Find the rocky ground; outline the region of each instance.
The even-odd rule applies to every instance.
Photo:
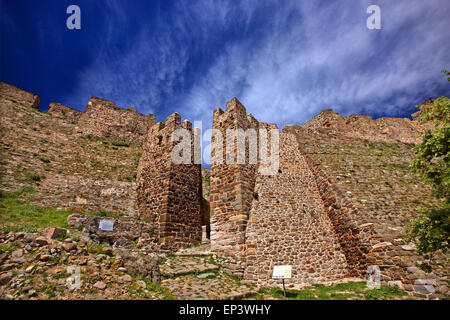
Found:
[[[157,299],[172,298],[171,293],[163,288],[157,283],[160,279],[154,279],[150,276],[145,277],[138,274],[130,274],[124,265],[127,265],[130,270],[129,261],[123,258],[118,250],[106,245],[89,245],[78,240],[73,233],[69,238],[57,240],[49,240],[37,233],[11,232],[0,236],[0,263],[0,299],[7,299]],[[71,266],[80,267],[81,287],[77,289],[67,288],[72,274]]]
[[[158,272],[148,269],[151,263],[130,259],[131,252],[105,245],[93,245],[79,240],[77,232],[71,232],[64,237],[49,240],[40,233],[18,232],[1,232],[0,237],[0,299],[29,299],[33,300],[52,299],[65,300],[84,299],[247,299],[396,299],[405,298],[405,293],[398,289],[383,286],[381,290],[370,290],[360,278],[329,286],[321,285],[298,289],[288,285],[286,298],[280,288],[259,288],[243,283],[241,279],[228,273],[226,269],[221,265],[223,261],[209,252],[209,245],[205,244],[171,254],[162,254],[158,256],[146,253],[139,253],[144,257],[156,258],[159,263]],[[80,288],[70,288],[71,278],[75,273],[70,270],[71,266],[80,267],[81,284]]]
[[[181,251],[174,254],[165,254],[157,255],[141,252],[140,255],[156,259],[160,265],[156,264],[157,272],[150,270],[152,263],[130,259],[129,255],[134,251],[117,248],[104,244],[96,245],[80,240],[81,234],[75,231],[57,239],[47,239],[42,233],[18,232],[0,233],[0,299],[223,299],[242,298],[256,292],[255,288],[240,283],[240,280],[227,273],[220,265],[219,260],[204,247],[196,247],[189,251]],[[70,289],[71,266],[80,268],[81,288]]]

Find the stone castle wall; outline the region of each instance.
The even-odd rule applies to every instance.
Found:
[[[313,174],[309,168],[307,162],[299,150],[295,137],[284,132],[280,138],[280,171],[275,175],[258,175],[256,179],[255,196],[250,213],[245,239],[245,268],[244,279],[249,282],[263,285],[272,284],[279,284],[280,280],[271,280],[274,265],[292,265],[292,279],[287,282],[307,284],[335,280],[348,276],[348,266],[344,252],[341,247],[338,236],[325,208]]]
[[[137,178],[137,206],[140,216],[153,222],[157,228],[158,238],[160,242],[171,248],[187,247],[201,242],[201,227],[202,223],[201,208],[202,198],[201,164],[194,164],[193,141],[194,134],[191,123],[187,120],[180,124],[181,117],[178,113],[174,113],[166,119],[165,123],[159,122],[149,129],[143,147],[143,153],[139,162]],[[172,151],[178,142],[172,140],[172,135],[174,131],[183,127],[191,139],[191,164],[175,164],[172,160]]]
[[[47,176],[40,184],[39,188],[40,192],[34,197],[33,201],[42,205],[55,207],[78,212],[107,212],[118,216],[137,217],[137,212],[135,211],[136,191],[136,185],[134,182],[114,181],[105,179],[99,180],[81,176],[71,176],[60,174],[53,174]]]
[[[5,97],[16,102],[29,106],[33,108],[38,109],[41,102],[41,98],[39,96],[21,89],[12,85],[6,83],[0,80],[0,95]]]
[[[2,186],[11,189],[30,184],[24,172],[35,171],[43,176],[35,186],[38,190],[33,201],[41,205],[66,208],[79,212],[107,211],[117,215],[138,216],[150,221],[146,230],[152,243],[158,241],[164,249],[172,250],[200,243],[202,235],[201,226],[211,224],[211,248],[214,253],[230,258],[232,271],[243,276],[245,280],[259,284],[275,284],[270,278],[275,264],[291,264],[293,268],[293,283],[323,282],[349,276],[364,276],[368,265],[381,266],[383,281],[399,281],[409,287],[421,286],[429,275],[422,275],[417,269],[418,258],[409,246],[403,244],[396,233],[389,236],[379,231],[381,227],[394,230],[386,219],[356,203],[363,198],[354,199],[342,193],[342,184],[335,182],[341,175],[332,174],[327,165],[321,166],[313,160],[312,149],[324,152],[320,147],[327,142],[333,147],[357,146],[370,151],[367,141],[416,143],[423,127],[410,119],[384,118],[374,120],[367,116],[350,116],[344,118],[328,109],[301,127],[286,127],[281,135],[280,152],[280,170],[277,175],[265,176],[259,174],[260,163],[248,164],[248,143],[246,143],[246,164],[215,163],[220,154],[225,162],[227,154],[236,156],[238,146],[226,151],[227,129],[254,129],[257,135],[261,129],[274,127],[259,122],[246,112],[245,108],[236,98],[227,103],[225,112],[219,108],[214,111],[213,128],[223,133],[223,142],[213,139],[209,197],[203,198],[201,165],[173,164],[171,156],[176,143],[170,139],[176,129],[185,128],[192,139],[194,132],[188,120],[182,123],[180,115],[176,113],[168,117],[165,122],[155,124],[154,115],[144,116],[132,110],[119,109],[111,102],[93,97],[83,114],[59,104],[52,104],[50,113],[57,117],[25,107],[38,105],[36,96],[0,82],[2,135],[1,143],[4,156],[4,168],[0,168]],[[128,141],[136,144],[120,150],[108,143],[73,135],[74,124],[58,118],[77,119],[77,132],[110,140]],[[138,163],[136,184],[133,177],[136,170],[132,162]],[[127,177],[118,177],[127,168]],[[343,166],[342,171],[349,174],[349,168]],[[289,133],[297,134],[296,141]],[[376,161],[382,167],[387,165]],[[367,184],[363,187],[369,193]],[[309,146],[308,151],[301,146]]]
[[[407,118],[402,118],[384,117],[373,120],[372,117],[364,115],[352,115],[345,117],[338,113],[333,112],[333,110],[329,109],[323,111],[301,126],[305,129],[314,130],[327,129],[345,136],[376,142],[398,143],[396,142],[413,143],[417,144],[421,142],[421,133],[425,127],[414,120]]]
[[[117,148],[110,144],[84,138],[73,134],[75,125],[73,121],[65,121],[58,116],[54,116],[49,112],[39,112],[0,93],[0,150],[2,163],[0,167],[0,184],[2,190],[16,190],[26,186],[31,186],[36,190],[31,203],[43,206],[76,212],[106,212],[111,215],[124,216],[136,216],[135,205],[136,196],[135,185],[135,174],[140,150],[139,146],[121,147]],[[27,174],[35,175],[39,180],[32,180]]]
[[[53,102],[49,104],[49,108],[48,112],[54,116],[69,120],[75,123],[78,122],[78,121],[82,114],[82,112],[78,110],[73,109],[67,106],[58,103]]]
[[[358,226],[353,217],[358,215],[357,210],[353,205],[350,199],[346,198],[333,184],[333,181],[325,174],[320,165],[314,162],[310,157],[305,155],[304,157],[309,169],[311,172],[317,186],[325,211],[330,221],[340,247],[345,256],[349,270],[349,275],[354,276],[362,276],[366,272],[367,266],[366,254],[368,253],[370,246],[368,235],[372,231],[369,225],[364,225]]]
[[[249,146],[246,140],[246,164],[226,163],[217,163],[217,159],[226,160],[227,153],[235,156],[239,152],[236,144],[232,150],[227,150],[227,129],[254,129],[258,133],[260,129],[272,129],[277,127],[259,122],[246,112],[245,108],[236,98],[227,103],[225,113],[219,108],[214,111],[213,129],[222,132],[223,141],[218,140],[213,136],[210,194],[211,212],[211,250],[221,256],[230,258],[231,262],[229,266],[234,273],[243,275],[247,281],[258,283],[272,283],[271,274],[274,264],[293,264],[296,282],[333,280],[358,273],[360,269],[365,267],[365,258],[363,248],[353,221],[345,214],[347,209],[352,210],[351,206],[345,203],[345,210],[332,211],[328,198],[341,200],[341,195],[333,193],[331,198],[328,184],[324,190],[324,176],[316,177],[307,159],[302,155],[295,137],[287,132],[282,132],[280,144],[280,172],[276,175],[260,175],[258,169],[263,166],[259,158],[256,164],[249,164]]]
[[[96,97],[92,97],[89,102],[84,112],[79,119],[76,128],[77,133],[84,135],[88,135],[108,140],[122,141],[129,142],[134,144],[141,145],[149,128],[155,123],[155,116],[151,114],[147,115],[138,114],[134,108],[123,109],[116,107],[115,103],[107,100],[101,99]]]

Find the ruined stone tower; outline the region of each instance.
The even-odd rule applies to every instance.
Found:
[[[271,275],[274,265],[293,265],[293,278],[295,282],[301,283],[327,281],[342,278],[352,273],[351,269],[359,269],[359,263],[364,264],[364,260],[359,251],[359,242],[355,236],[358,231],[349,227],[348,215],[340,212],[342,218],[336,218],[335,213],[329,206],[328,195],[319,185],[322,181],[316,181],[312,166],[301,152],[295,137],[286,129],[281,133],[277,152],[279,169],[269,175],[263,174],[260,169],[265,166],[258,151],[264,139],[259,135],[262,130],[278,129],[275,125],[260,123],[251,115],[246,113],[246,108],[235,98],[227,103],[225,113],[219,108],[214,111],[213,128],[222,134],[213,133],[210,198],[211,204],[211,250],[221,256],[229,258],[229,267],[234,273],[242,275],[246,281],[263,284],[272,283]],[[241,129],[244,133],[239,145],[236,138],[228,133],[230,129]],[[237,155],[242,147],[245,147],[245,163],[236,163]],[[250,143],[257,147],[256,162],[250,162]],[[257,135],[249,134],[253,129]],[[234,139],[234,143],[230,144],[230,139]],[[268,135],[271,142],[269,130]]]
[[[283,132],[280,137],[280,158],[279,171],[274,175],[257,175],[254,192],[259,195],[253,201],[245,237],[245,255],[244,259],[245,266],[244,279],[250,282],[259,284],[278,283],[271,279],[273,269],[275,265],[292,265],[292,278],[295,283],[313,283],[334,280],[347,276],[348,264],[328,216],[312,173],[304,157],[300,151],[294,136]]]
[[[213,128],[221,133],[222,139],[213,135],[213,140],[211,154],[211,168],[212,172],[210,192],[211,220],[211,250],[223,256],[231,258],[237,262],[236,268],[241,269],[240,262],[245,239],[245,232],[252,201],[257,169],[257,164],[249,164],[249,156],[248,139],[245,144],[245,152],[246,162],[238,165],[236,155],[239,148],[235,139],[234,148],[227,150],[226,146],[229,139],[235,138],[227,135],[227,130],[234,129],[241,129],[245,130],[252,129],[258,134],[259,122],[251,115],[246,113],[246,109],[235,97],[233,99],[226,104],[226,112],[219,108],[214,111],[213,118]],[[234,162],[226,163],[227,155],[234,157]]]
[[[180,125],[181,117],[177,112],[167,118],[165,123],[159,122],[152,126],[147,133],[143,146],[143,153],[140,159],[137,176],[137,208],[140,216],[153,222],[156,227],[158,241],[170,249],[175,249],[201,243],[201,203],[202,199],[201,178],[201,164],[194,164],[194,134],[191,123],[186,120]],[[172,152],[179,141],[173,141],[172,135],[176,129],[184,128],[190,139],[191,152],[189,164],[175,164],[172,158]]]

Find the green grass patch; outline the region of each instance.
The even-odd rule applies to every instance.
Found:
[[[22,172],[28,180],[35,181],[33,182],[38,182],[46,178],[45,176],[40,174],[36,172],[25,169],[23,169]]]
[[[361,300],[391,300],[400,298],[406,295],[406,293],[395,286],[394,287],[382,285],[380,289],[368,289],[365,282],[350,282],[330,286],[326,286],[321,284],[317,284],[300,290],[286,289],[286,297],[284,297],[283,289],[276,287],[263,287],[255,294],[249,297],[251,299],[263,299],[268,296],[276,299],[285,300],[346,300],[350,298]]]
[[[16,242],[10,242],[6,244],[0,244],[0,254],[4,253],[5,252],[9,254],[11,254],[13,251],[18,249],[21,248]]]
[[[42,162],[46,163],[50,163],[52,160],[50,158],[46,157],[41,157],[39,158]]]
[[[4,191],[0,190],[0,222],[5,230],[6,231],[25,231],[34,232],[39,228],[55,227],[68,228],[66,221],[71,212],[45,208],[27,203],[32,197],[35,192],[34,188],[26,187],[16,191]]]
[[[177,300],[177,298],[170,290],[166,288],[161,286],[160,284],[156,284],[152,283],[149,279],[144,277],[140,275],[135,275],[137,276],[133,276],[134,281],[141,280],[145,282],[146,284],[147,290],[156,293],[160,296],[165,300]]]
[[[130,142],[122,141],[111,141],[111,143],[113,146],[122,147],[130,147],[131,143]]]

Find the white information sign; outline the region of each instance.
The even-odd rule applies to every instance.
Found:
[[[102,231],[113,231],[114,224],[114,220],[110,219],[101,219],[99,223],[99,227],[98,229]]]
[[[275,279],[291,279],[292,275],[292,266],[290,265],[277,265],[279,266],[274,266],[272,278]]]

